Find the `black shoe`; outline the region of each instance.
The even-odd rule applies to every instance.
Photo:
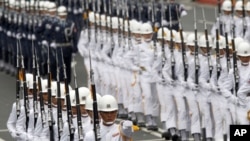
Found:
[[[170,140],[171,136],[172,135],[168,132],[166,131],[162,133],[162,138],[165,138],[165,140]]]
[[[146,127],[145,122],[137,122],[137,125],[140,127]]]
[[[180,141],[180,137],[177,135],[173,135],[172,137],[172,141]]]
[[[156,131],[158,131],[158,127],[153,125],[149,125],[151,126],[147,126],[147,130]]]

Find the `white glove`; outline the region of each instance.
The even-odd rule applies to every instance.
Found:
[[[198,85],[194,83],[188,83],[188,87],[191,89],[197,89],[198,87]]]
[[[78,12],[77,8],[76,10],[75,8],[73,11],[74,14],[77,14]]]
[[[7,34],[7,36],[11,36],[11,31],[8,31]]]
[[[48,44],[49,43],[45,40],[43,40],[42,43],[42,45],[47,46]]]
[[[213,89],[212,88],[210,84],[211,83],[205,83],[205,85],[204,83],[202,87],[207,90],[209,91]]]
[[[17,33],[16,36],[17,39],[21,39],[22,36],[21,33]]]
[[[11,134],[12,138],[16,138],[17,136],[15,131],[13,132],[11,132]]]
[[[185,88],[188,87],[188,83],[185,81],[181,81],[180,83],[180,87],[181,86]]]
[[[50,45],[50,47],[54,48],[55,50],[56,48],[56,43],[52,42]]]
[[[132,137],[133,131],[134,133],[133,129],[133,125],[132,121],[126,120],[122,122],[121,125],[122,126],[121,129],[122,134],[123,134],[127,137]]]
[[[36,38],[36,37],[33,33],[31,36],[32,41],[33,40],[37,39]]]
[[[232,95],[228,98],[228,102],[233,104],[237,104],[238,102],[238,98],[236,96]]]

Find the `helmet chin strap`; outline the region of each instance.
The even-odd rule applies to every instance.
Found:
[[[248,66],[249,64],[249,62],[242,62],[240,63],[244,66]]]
[[[106,122],[104,121],[102,122],[106,125],[113,125],[115,121],[110,122]]]

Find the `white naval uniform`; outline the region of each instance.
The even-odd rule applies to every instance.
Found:
[[[235,82],[234,76],[233,69],[230,69],[228,77],[226,82],[225,80],[224,86],[222,90],[222,93],[225,98],[227,98],[227,99],[229,103],[230,112],[232,116],[233,120],[232,122],[235,123],[241,124],[245,124],[246,122],[246,115],[244,112],[244,106],[236,106],[237,102],[237,98],[236,95],[231,93],[232,88],[235,92],[234,86]],[[250,70],[249,72],[250,66],[250,65],[244,66],[242,65],[240,61],[238,61],[237,64],[239,75],[239,79],[238,90],[241,89],[241,86],[248,81],[248,77],[250,74]]]
[[[224,56],[222,57],[220,57],[220,59],[221,69],[219,78],[217,80],[217,72],[216,61],[214,58],[213,67],[213,71],[212,76],[210,80],[210,82],[212,89],[210,92],[209,99],[212,105],[212,109],[214,121],[214,139],[217,140],[222,140],[223,138],[223,134],[228,134],[228,128],[231,123],[231,117],[229,113],[228,105],[226,100],[225,97],[223,97],[220,91],[217,91],[222,87],[224,87],[223,84],[226,80],[228,76],[226,57]],[[231,67],[232,65],[232,57],[231,59]]]
[[[156,87],[155,82],[156,81],[152,80],[153,75],[152,74],[153,70],[154,56],[154,52],[152,42],[142,42],[139,47],[139,56],[140,61],[139,63],[140,67],[144,67],[145,69],[146,70],[141,70],[140,81],[141,83],[142,93],[144,100],[144,115],[149,115],[155,117],[157,117],[159,114],[159,109],[158,98],[154,96],[154,93],[156,93]]]
[[[227,31],[228,35],[229,36],[233,37],[233,35],[232,30],[234,25],[233,24],[233,20],[232,15],[223,15],[218,19],[217,19],[213,26],[211,30],[211,35],[214,37],[216,37],[216,29],[220,29],[220,25],[221,27],[222,25],[223,36]],[[221,25],[220,24],[221,22]]]
[[[201,133],[200,115],[200,112],[198,107],[198,103],[196,97],[197,94],[199,94],[199,92],[194,91],[195,87],[195,68],[194,55],[191,55],[190,52],[187,52],[188,64],[188,75],[187,82],[188,88],[186,88],[186,97],[188,105],[189,113],[191,124],[191,134],[200,133]]]
[[[20,134],[17,134],[16,126],[17,118],[16,103],[15,101],[12,105],[12,109],[7,122],[7,126],[8,130],[12,137],[13,138],[17,140],[20,140],[19,135]],[[23,106],[23,100],[20,100],[20,109],[22,104]]]

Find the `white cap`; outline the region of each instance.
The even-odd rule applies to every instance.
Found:
[[[198,43],[199,47],[207,47],[207,44],[206,37],[204,34],[200,36],[199,39]],[[208,36],[208,39],[209,47],[212,47],[213,41],[212,43],[212,38],[209,34]]]
[[[117,101],[114,96],[110,95],[106,95],[102,96],[102,97],[100,101],[100,109],[99,111],[107,112],[114,111],[118,110],[118,105]]]
[[[171,35],[171,31],[169,30],[165,33],[168,33],[165,35],[167,35],[165,39],[168,41],[172,40],[171,39],[171,37],[174,42],[175,40],[176,31],[174,30],[172,30],[172,38]]]
[[[247,7],[245,9],[246,11],[250,11],[250,1],[248,1],[245,7]]]
[[[91,95],[91,94],[87,96],[85,107],[86,110],[91,110],[92,112],[93,108],[93,99]],[[98,109],[100,109],[100,105],[101,95],[97,93],[96,96],[97,101]]]
[[[57,82],[56,81],[52,81],[51,84],[51,96],[57,96]]]
[[[225,37],[220,35],[219,38],[218,42],[219,44],[219,49],[224,49],[226,45],[225,38]],[[215,37],[213,44],[214,42],[213,47],[216,48],[216,42],[217,42]]]
[[[151,25],[148,23],[143,23],[141,26],[141,34],[149,34],[153,33],[153,29]]]
[[[94,23],[95,21],[95,16],[94,12],[89,12],[88,17],[89,15],[89,22]]]
[[[43,93],[47,93],[48,91],[48,80],[47,79],[43,79],[42,81],[41,79],[41,86],[42,88],[41,92]]]
[[[27,87],[30,89],[33,89],[33,74],[29,73],[27,73],[25,74]]]
[[[242,56],[247,57],[245,56],[250,56],[250,44],[247,42],[243,42],[241,43],[240,43],[238,47],[237,54],[238,56]]]
[[[139,22],[135,20],[131,20],[130,22],[131,32],[134,33],[140,34],[141,32],[141,25],[143,25]]]
[[[222,10],[227,11],[231,11],[232,9],[232,4],[231,0],[225,0],[222,4]]]
[[[67,8],[64,6],[59,6],[57,9],[58,16],[59,15],[67,15]]]
[[[118,29],[118,18],[116,17],[112,17],[111,21],[112,19],[112,29]]]
[[[106,17],[103,13],[101,16],[101,26],[105,27],[106,25],[106,18],[105,20]]]
[[[79,96],[80,104],[82,105],[86,104],[87,95],[88,97],[90,94],[90,90],[86,87],[81,87],[77,90],[79,91]]]
[[[238,47],[241,42],[244,42],[244,39],[241,37],[236,37],[235,39],[234,37],[235,49],[237,52]]]
[[[162,29],[162,27],[158,29],[157,34],[157,39],[166,39],[167,35],[167,31],[169,31],[168,28],[164,27]],[[163,32],[163,36],[162,34]]]
[[[54,2],[49,2],[47,6],[49,12],[55,12],[57,10],[56,5]]]
[[[194,33],[190,33],[187,37],[187,43],[185,43],[189,46],[194,46],[195,44],[195,34]]]
[[[175,35],[175,42],[177,43],[181,43],[182,41],[181,42],[181,37],[180,32],[176,32]],[[183,38],[183,42],[186,43],[186,38],[187,34],[184,32],[182,32]]]
[[[243,1],[239,0],[237,2],[236,0],[235,6],[235,10],[238,11],[242,11],[243,9]]]

